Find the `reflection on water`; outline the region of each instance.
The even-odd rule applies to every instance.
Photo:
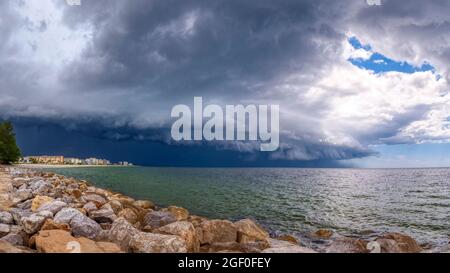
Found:
[[[253,218],[273,232],[288,232],[301,236],[306,232],[320,228],[330,228],[347,235],[364,233],[370,230],[378,232],[389,231],[398,231],[408,233],[421,242],[429,242],[442,245],[447,243],[450,230],[450,169],[283,169],[279,168],[269,169],[250,168],[246,169],[220,168],[213,169],[193,168],[153,168],[136,167],[132,168],[82,168],[56,169],[51,171],[88,180],[100,187],[104,187],[127,194],[136,198],[149,199],[161,205],[179,205],[187,208],[193,213],[214,218],[225,218],[236,219],[246,217]]]

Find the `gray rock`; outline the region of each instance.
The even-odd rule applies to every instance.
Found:
[[[23,217],[27,217],[33,214],[33,212],[29,209],[12,208],[9,212],[10,212],[13,217],[15,223],[19,225],[21,224],[21,220]]]
[[[95,203],[98,207],[99,207],[107,203],[106,199],[99,195],[95,194],[88,194],[81,197],[82,201],[86,203],[91,202]]]
[[[10,226],[6,224],[0,224],[0,238],[6,236],[10,231]]]
[[[31,190],[25,189],[21,189],[23,190],[19,190],[14,193],[13,196],[12,202],[15,204],[17,204],[27,200],[33,198],[33,195]]]
[[[49,211],[53,213],[54,215],[64,208],[67,207],[67,203],[60,201],[56,200],[49,203],[47,203],[41,206],[37,211],[37,212],[44,211]]]
[[[21,203],[16,204],[16,207],[21,209],[26,210],[31,209],[32,205],[33,199],[28,199],[30,200],[27,200]]]
[[[71,220],[76,216],[84,216],[79,210],[72,208],[63,208],[56,214],[53,220],[57,223],[63,223],[71,225],[70,224]]]
[[[11,214],[11,213],[5,211],[1,211],[3,212],[0,212],[0,224],[9,224],[7,225],[13,224],[14,220]]]
[[[72,234],[77,237],[85,237],[94,240],[102,230],[101,226],[96,222],[88,217],[82,214],[81,215],[77,215],[72,218],[70,222],[70,225],[72,230]]]
[[[23,217],[21,222],[25,232],[28,234],[34,234],[40,230],[46,219],[52,218],[51,217],[51,212],[42,213],[41,214],[37,213],[31,215],[27,217]]]
[[[53,188],[51,183],[47,181],[41,180],[40,180],[30,183],[29,187],[28,187],[32,192],[35,195],[44,195],[49,192]]]
[[[10,243],[11,245],[18,246],[22,246],[24,245],[24,241],[22,236],[18,234],[11,233],[1,238],[0,240],[6,242]]]
[[[63,196],[62,199],[62,201],[69,204],[74,202],[75,200],[73,197],[69,196]]]
[[[10,228],[11,232],[10,230],[10,233],[23,235],[24,231],[22,226],[16,225],[11,225]]]
[[[140,232],[139,231],[131,225],[128,221],[121,217],[116,219],[113,223],[108,235],[108,240],[117,244],[125,251],[129,251],[129,243],[133,236]]]
[[[153,228],[158,228],[171,223],[176,222],[176,218],[175,217],[171,212],[165,211],[151,211],[144,216],[144,226],[149,226]]]
[[[18,188],[25,184],[30,180],[25,178],[19,177],[15,177],[17,178],[13,178],[11,182],[13,187]]]
[[[84,210],[89,213],[93,211],[98,210],[98,209],[95,203],[91,202],[87,202],[89,203],[86,203],[83,207]]]
[[[130,247],[133,253],[186,253],[187,249],[185,241],[181,238],[177,236],[173,235],[167,235],[141,232],[135,235],[134,235],[130,242]]]
[[[94,220],[99,223],[110,223],[115,222],[113,221],[117,219],[117,217],[112,209],[104,208],[106,209],[96,210],[89,213],[90,218]]]
[[[49,219],[53,218],[53,213],[51,211],[43,210],[45,211],[40,211],[36,213],[35,214],[39,216],[41,216],[47,219]]]

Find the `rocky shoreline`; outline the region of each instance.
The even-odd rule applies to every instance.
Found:
[[[179,253],[314,253],[318,251],[302,246],[295,237],[288,235],[271,238],[267,232],[251,219],[243,219],[236,222],[225,220],[214,220],[190,214],[188,210],[174,206],[162,208],[146,200],[135,200],[127,196],[90,185],[87,181],[81,181],[56,174],[12,166],[0,166],[0,253]],[[338,236],[333,236],[333,232],[328,230],[319,230],[311,235],[321,239],[333,238],[322,252],[355,253],[407,253],[426,252],[414,239],[404,234],[394,233],[383,234],[371,240]]]

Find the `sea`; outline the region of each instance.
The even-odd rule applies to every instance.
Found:
[[[209,218],[237,220],[245,218],[253,219],[269,231],[272,235],[289,234],[296,235],[303,244],[316,248],[327,243],[313,238],[310,234],[319,229],[329,229],[342,236],[367,237],[375,237],[385,232],[400,232],[410,235],[420,243],[433,248],[448,246],[450,235],[450,168],[412,169],[317,169],[295,168],[174,168],[140,167],[89,167],[87,168],[56,168],[49,171],[68,176],[86,180],[97,186],[123,193],[137,199],[150,200],[161,206],[175,205],[187,208],[191,213]]]

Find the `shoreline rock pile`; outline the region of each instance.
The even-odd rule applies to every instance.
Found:
[[[269,233],[250,219],[244,219],[236,222],[209,219],[191,214],[184,208],[173,206],[161,208],[149,201],[134,199],[124,195],[92,186],[86,182],[51,173],[47,173],[10,166],[4,167],[0,166],[0,174],[9,178],[7,182],[3,177],[3,183],[11,183],[6,192],[10,206],[0,208],[0,252],[17,253],[147,253],[192,253],[196,252],[235,253],[315,253],[316,251],[299,245],[295,237],[286,235],[277,238],[270,238]],[[401,234],[387,234],[372,242],[348,238],[336,240],[324,252],[418,252],[422,250],[412,238]],[[318,236],[330,236],[329,232],[318,232]]]

